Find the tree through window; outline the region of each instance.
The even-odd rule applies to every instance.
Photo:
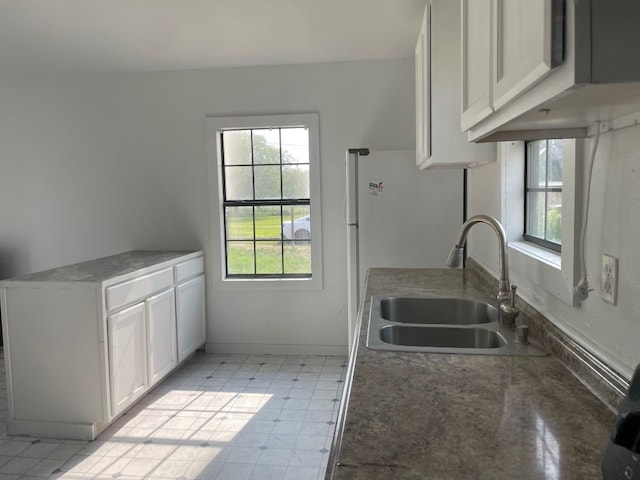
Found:
[[[526,142],[525,217],[525,229],[524,236],[526,240],[560,252],[562,243],[562,215],[563,161],[568,151],[571,147],[571,140],[557,139],[547,139]]]

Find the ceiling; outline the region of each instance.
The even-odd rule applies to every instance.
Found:
[[[0,63],[3,71],[65,71],[108,72],[200,69],[221,67],[309,63],[411,57],[426,0],[0,0]]]

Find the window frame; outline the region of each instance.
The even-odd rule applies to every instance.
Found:
[[[207,137],[207,152],[209,173],[210,222],[213,253],[213,271],[219,272],[213,279],[215,287],[223,289],[248,288],[266,289],[287,287],[293,289],[322,290],[322,244],[320,180],[319,131],[319,116],[315,113],[303,114],[266,115],[229,117],[206,117]],[[295,275],[267,274],[227,274],[227,258],[225,217],[222,139],[222,132],[232,130],[252,130],[290,127],[303,127],[309,130],[309,214],[311,218],[311,274]],[[281,201],[275,201],[279,206]]]
[[[577,244],[579,238],[582,189],[582,163],[577,160],[584,157],[584,141],[577,139],[567,139],[572,141],[568,146],[568,154],[563,161],[563,216],[562,229],[563,247],[561,252],[556,252],[525,241],[522,234],[524,230],[524,197],[525,141],[507,141],[498,144],[498,154],[500,169],[500,188],[501,194],[500,218],[507,234],[509,263],[511,279],[526,291],[533,292],[545,292],[569,305],[579,305],[572,289],[580,275],[576,267],[579,263]]]
[[[276,125],[272,125],[271,130],[278,130],[279,164],[261,164],[255,162],[254,153],[254,132],[264,128],[219,129],[221,160],[220,177],[222,185],[221,192],[222,214],[222,229],[225,237],[223,243],[225,254],[225,278],[231,279],[308,278],[312,277],[312,271],[308,273],[285,273],[285,250],[287,244],[292,245],[304,241],[311,247],[311,240],[298,240],[285,238],[282,216],[285,207],[306,207],[310,209],[311,203],[310,192],[308,197],[300,197],[292,198],[284,196],[283,169],[285,165],[295,165],[292,163],[283,163],[282,154],[282,130],[296,127]],[[253,243],[253,273],[229,273],[229,256],[228,219],[227,208],[237,208],[239,207],[252,207],[252,213],[253,235],[251,239],[235,239],[231,242]],[[225,142],[224,137],[227,132],[237,132],[246,131],[250,132],[251,162],[246,164],[225,163]],[[254,199],[227,199],[227,190],[229,179],[226,173],[226,167],[251,167],[253,194]],[[260,239],[256,234],[256,209],[262,207],[279,207],[281,222],[279,239]],[[257,171],[263,167],[270,168],[276,165],[280,168],[280,198],[256,199],[256,185]],[[258,273],[259,268],[258,247],[261,243],[270,243],[275,241],[281,242],[280,249],[280,258],[282,273]],[[310,217],[309,213],[300,218]],[[304,164],[310,166],[311,158],[308,164]],[[311,173],[309,169],[309,181]]]
[[[523,237],[525,241],[559,253],[562,251],[562,244],[551,241],[547,239],[548,210],[546,207],[547,197],[547,193],[563,193],[563,187],[549,187],[549,141],[554,139],[547,139],[524,141],[524,148],[525,153],[524,164],[524,210],[523,208],[524,222]],[[530,147],[531,143],[546,141],[545,176],[545,187],[530,187],[530,168],[531,164]],[[544,239],[529,233],[529,192],[545,193],[544,223],[545,227]]]

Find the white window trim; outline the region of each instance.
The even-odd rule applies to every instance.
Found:
[[[319,114],[295,114],[225,117],[206,117],[206,124],[208,174],[209,180],[209,211],[212,255],[209,255],[213,274],[212,285],[215,290],[283,290],[321,290],[323,286],[322,261],[322,241],[320,179]],[[222,225],[223,218],[220,137],[220,131],[231,129],[251,129],[275,127],[305,127],[309,128],[310,180],[310,207],[312,236],[311,241],[311,261],[312,277],[306,278],[225,278],[225,260],[224,231]]]
[[[510,280],[521,287],[521,292],[528,292],[532,295],[541,290],[558,298],[569,305],[575,306],[580,305],[572,290],[579,277],[577,251],[577,244],[579,240],[580,215],[575,213],[581,202],[581,178],[580,162],[576,161],[582,153],[582,142],[575,140],[575,156],[565,160],[563,168],[562,249],[561,253],[545,249],[523,240],[524,222],[524,186],[525,146],[524,142],[504,142],[499,145],[498,153],[501,166],[501,216],[509,244],[508,248]]]

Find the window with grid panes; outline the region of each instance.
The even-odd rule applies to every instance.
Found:
[[[311,215],[309,128],[302,126],[276,126],[268,128],[248,128],[223,130],[219,132],[221,163],[222,193],[226,271],[226,278],[303,278],[312,276],[312,244]]]
[[[525,240],[556,251],[560,252],[562,243],[562,215],[563,165],[565,156],[572,150],[571,140],[561,139],[546,139],[526,142],[525,195],[525,229],[524,236]]]

